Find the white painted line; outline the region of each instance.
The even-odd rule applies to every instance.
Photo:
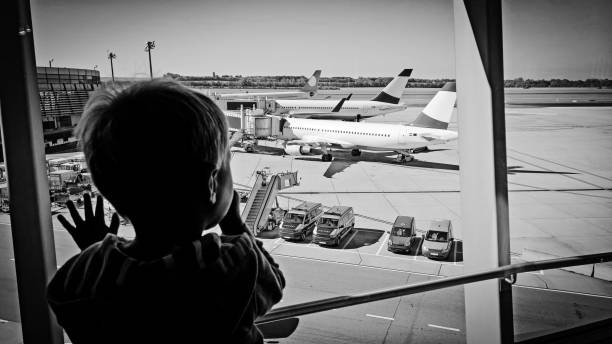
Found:
[[[386,317],[377,315],[369,314],[364,314],[369,317],[382,319],[392,321],[394,321],[394,318]]]
[[[538,287],[519,285],[514,284],[513,287],[521,288],[538,290],[569,294],[585,296],[602,298],[607,299],[612,299],[612,296],[593,294],[589,293],[585,293],[555,289],[550,289]]]
[[[527,274],[541,275],[545,275],[544,274],[543,270],[541,270],[537,271],[525,272]]]
[[[3,324],[10,322],[9,321],[4,319],[0,319],[0,323]]]
[[[460,330],[455,328],[448,327],[431,324],[428,324],[429,327],[437,328],[447,330],[456,332],[460,332]]]
[[[315,244],[311,247],[312,246],[297,243],[285,242],[282,246],[294,246],[307,247],[312,248],[316,250],[329,250],[329,248],[320,246]],[[416,260],[410,257],[414,256],[405,256],[383,255],[379,255],[379,257],[406,261],[411,260]],[[422,260],[418,260],[416,261],[430,264],[443,265],[454,265],[450,262],[438,261],[432,261],[426,258]],[[356,250],[348,249],[341,252],[352,253],[369,256],[378,256],[373,253],[359,252]],[[459,266],[463,266],[463,264],[459,264]]]
[[[356,235],[358,231],[356,229],[353,234],[351,236],[345,243],[341,248],[341,249],[345,249],[348,244],[353,240]]]
[[[8,260],[12,261],[15,261],[15,258],[11,258]]]
[[[444,278],[446,276],[441,276],[433,274],[423,273],[410,271],[391,268],[387,268],[372,266],[356,264],[357,263],[348,263],[329,260],[315,258],[311,258],[295,256],[286,255],[284,254],[272,253],[273,256],[296,259],[300,260],[313,261],[324,263],[336,264],[341,265],[378,270],[396,272],[424,276],[440,278]]]
[[[375,255],[378,256],[379,256],[382,249],[387,243],[389,238],[389,235],[386,230],[384,236],[384,238],[380,246]]]

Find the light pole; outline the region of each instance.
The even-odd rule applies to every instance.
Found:
[[[107,56],[110,61],[111,67],[112,82],[114,83],[115,82],[114,75],[113,59],[117,58],[116,57],[116,54],[112,52],[109,52],[108,56]]]
[[[98,67],[98,65],[94,65],[93,70],[96,70]]]
[[[147,41],[146,44],[145,51],[148,52],[149,58],[150,72],[150,76],[152,80],[153,78],[152,68],[151,55],[151,50],[155,48],[155,41]]]
[[[49,63],[49,67],[52,67],[52,62],[55,60],[53,58],[48,61]]]

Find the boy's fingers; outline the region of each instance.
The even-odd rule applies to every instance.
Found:
[[[75,235],[73,234],[76,228],[62,215],[58,215],[57,219],[66,230],[72,235]]]
[[[73,202],[69,200],[69,201],[66,202],[66,206],[68,209],[75,224],[75,226],[78,226],[82,221],[82,220]]]
[[[119,225],[120,221],[119,217],[117,213],[114,213],[112,217],[110,225],[109,230],[110,233],[117,234],[118,232]]]
[[[103,220],[104,218],[103,203],[103,199],[101,196],[97,196],[96,200],[96,204],[95,215],[96,216]]]
[[[92,218],[93,218],[93,212],[90,194],[86,193],[83,196],[84,201],[84,205],[85,219],[86,221]]]

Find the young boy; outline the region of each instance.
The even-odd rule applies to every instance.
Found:
[[[93,214],[90,197],[85,197],[85,220],[81,219],[73,204],[68,204],[75,226],[62,217],[58,218],[83,250],[59,269],[47,288],[49,303],[73,343],[263,343],[263,338],[253,322],[281,299],[285,281],[278,266],[241,220],[239,212],[239,196],[233,189],[225,116],[209,98],[172,82],[152,81],[136,84],[122,91],[109,90],[98,92],[89,101],[76,131],[82,145],[94,183],[120,214],[132,222],[136,235],[132,241],[117,237],[118,217],[114,217],[109,228],[105,224],[101,197]],[[201,233],[219,223],[223,235]]]

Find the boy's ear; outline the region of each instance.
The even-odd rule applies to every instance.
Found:
[[[217,175],[218,177],[218,171],[217,169],[213,169],[210,174],[208,181],[208,191],[209,197],[208,202],[209,200],[210,204],[216,204],[216,194],[218,186]]]

